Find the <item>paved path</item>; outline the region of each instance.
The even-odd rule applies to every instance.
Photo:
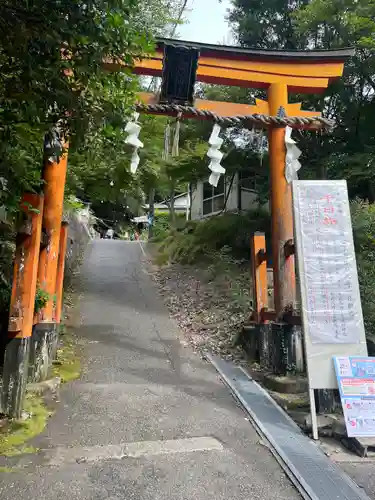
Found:
[[[94,242],[83,269],[84,297],[81,302],[82,324],[76,333],[86,339],[87,366],[81,379],[62,388],[60,407],[37,444],[46,450],[33,460],[21,473],[0,474],[0,499],[5,500],[23,499],[94,500],[225,500],[294,500],[300,498],[272,456],[211,366],[183,344],[181,334],[169,316],[142,261],[144,257],[139,243],[99,240]]]

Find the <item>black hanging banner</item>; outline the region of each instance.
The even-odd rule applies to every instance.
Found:
[[[173,103],[183,105],[193,105],[194,89],[198,64],[199,51],[195,48],[166,44],[164,47],[164,58],[163,63],[162,86],[160,99],[159,103]]]

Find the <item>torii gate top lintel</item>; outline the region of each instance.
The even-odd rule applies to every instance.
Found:
[[[195,50],[198,54],[198,65],[195,80],[207,83],[253,88],[266,88],[275,83],[282,83],[287,85],[289,92],[306,93],[314,93],[321,92],[328,87],[329,83],[342,75],[345,61],[353,54],[353,49],[348,49],[309,51],[288,51],[255,49],[207,44],[178,40],[158,38],[156,44],[156,53],[150,57],[136,62],[133,69],[135,73],[143,75],[162,76],[163,70],[163,60],[166,46],[173,46],[177,48]]]
[[[171,39],[159,37],[156,40],[156,51],[163,51],[165,45],[171,45],[198,49],[202,56],[215,57],[219,59],[225,59],[252,60],[256,59],[267,60],[289,60],[304,60],[333,61],[343,62],[349,57],[353,55],[353,48],[343,48],[332,50],[328,50],[324,49],[303,51],[293,50],[277,50],[265,49],[247,48],[235,46],[211,44],[177,39]]]

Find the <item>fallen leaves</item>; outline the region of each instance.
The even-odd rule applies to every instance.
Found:
[[[206,267],[189,266],[178,264],[170,264],[164,267],[151,266],[152,274],[154,279],[158,285],[160,293],[173,318],[184,332],[186,339],[194,349],[203,351],[208,350],[228,360],[232,360],[240,363],[245,362],[244,355],[241,347],[237,345],[237,340],[243,324],[250,314],[251,310],[250,285],[250,273],[247,265],[234,263],[223,268],[218,265],[213,265]]]

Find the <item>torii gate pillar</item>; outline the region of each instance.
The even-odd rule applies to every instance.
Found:
[[[295,310],[296,300],[296,289],[294,255],[285,256],[285,243],[293,239],[293,222],[291,185],[287,183],[285,175],[285,127],[269,126],[269,146],[271,206],[272,248],[272,255],[274,282],[274,293],[275,311],[278,318],[288,309]],[[288,110],[288,99],[287,84],[275,83],[268,88],[268,103],[270,114],[276,116],[281,108]]]

